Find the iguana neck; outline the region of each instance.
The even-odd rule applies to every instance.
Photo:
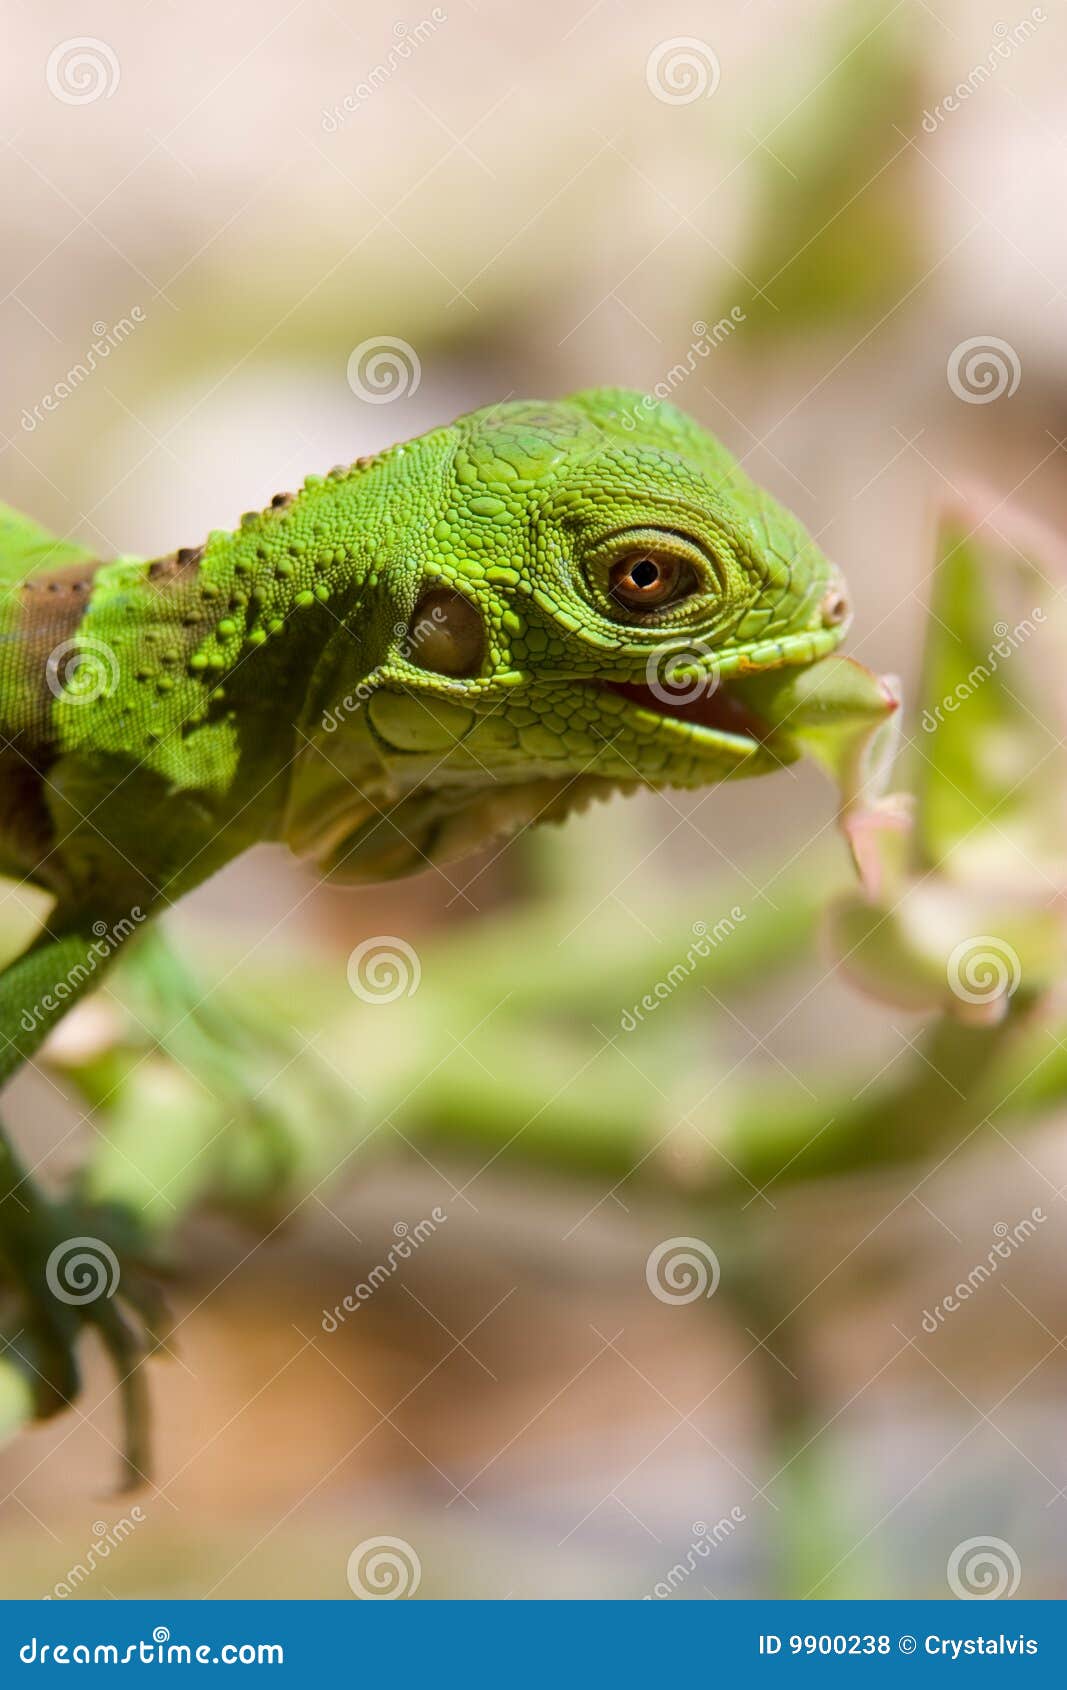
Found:
[[[252,843],[278,837],[311,683],[338,639],[350,647],[350,673],[359,673],[358,642],[346,633],[352,619],[364,621],[367,596],[376,604],[389,595],[372,591],[382,575],[382,545],[390,543],[386,455],[307,481],[299,493],[278,495],[265,511],[247,514],[234,532],[215,531],[200,545],[148,561],[125,558],[33,571],[2,595],[10,666],[0,719],[10,767],[0,769],[0,796],[19,828],[0,823],[0,868],[25,873],[29,860],[47,859],[49,876],[62,875],[64,896],[78,903],[106,879],[121,901],[133,862],[169,897],[188,889]]]
[[[236,531],[213,531],[201,547],[179,550],[148,565],[147,583],[172,601],[172,615],[194,631],[185,660],[186,672],[202,681],[209,693],[255,701],[269,679],[272,710],[294,686],[296,702],[311,670],[309,663],[348,618],[367,587],[375,583],[382,494],[376,469],[386,454],[306,479],[301,492],[277,494],[265,511],[246,513]]]
[[[180,690],[181,733],[189,733],[189,722],[231,724],[243,750],[228,775],[231,802],[242,809],[244,823],[261,839],[280,839],[292,768],[318,721],[339,667],[353,683],[374,661],[362,648],[376,645],[379,623],[391,630],[389,556],[398,538],[387,519],[390,505],[385,455],[307,479],[299,493],[277,495],[265,511],[247,513],[233,532],[213,531],[199,549],[178,552],[149,566],[148,578],[181,612],[181,626],[194,634],[186,646]]]

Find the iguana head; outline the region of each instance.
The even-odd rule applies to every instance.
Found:
[[[336,636],[320,676],[293,785],[286,837],[342,879],[374,879],[417,870],[623,787],[694,787],[774,769],[795,755],[776,723],[768,672],[816,662],[836,647],[848,617],[843,582],[794,517],[749,480],[718,442],[673,406],[612,388],[586,392],[557,403],[507,403],[481,411],[382,457],[376,496],[391,518],[375,543],[375,564],[349,625]]]

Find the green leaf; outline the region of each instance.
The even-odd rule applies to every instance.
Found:
[[[789,754],[811,756],[838,786],[839,819],[862,883],[872,897],[881,896],[902,880],[910,851],[911,801],[903,795],[885,793],[900,736],[899,686],[894,676],[878,676],[852,658],[835,654],[803,669],[784,669],[745,679],[745,699],[774,729],[772,743]]]
[[[895,754],[899,695],[895,678],[878,676],[851,657],[833,655],[804,668],[777,670],[746,683],[746,691],[761,715],[773,725],[776,739],[783,739],[819,763],[840,788],[843,809],[881,795]]]
[[[1067,650],[1061,621],[1052,613],[1057,590],[1046,566],[1054,544],[1015,517],[996,514],[996,530],[968,509],[954,509],[941,521],[913,754],[919,803],[918,845],[922,867],[948,866],[958,879],[1033,882],[1035,876],[1063,873],[1067,760],[1058,742],[1064,731],[1056,699]]]
[[[969,1025],[993,1024],[1003,1018],[1017,992],[1027,1000],[1047,989],[1063,972],[1067,954],[1063,927],[1036,905],[1027,906],[1008,895],[958,888],[939,877],[914,882],[889,908],[854,894],[838,900],[827,914],[827,933],[842,970],[862,989],[885,1003],[914,1012],[941,1011]]]

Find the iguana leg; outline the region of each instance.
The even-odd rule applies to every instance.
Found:
[[[138,1366],[150,1347],[160,1306],[128,1262],[138,1249],[135,1218],[120,1211],[45,1199],[0,1129],[0,1267],[18,1299],[17,1315],[7,1332],[7,1355],[29,1376],[39,1417],[47,1417],[73,1401],[79,1388],[76,1343],[86,1327],[97,1329],[118,1371],[124,1411],[126,1480],[131,1483],[143,1478],[147,1463],[147,1421],[143,1374]],[[104,946],[97,926],[42,938],[0,976],[0,1085],[34,1054],[52,1028],[78,998],[94,986],[123,938],[112,929]]]
[[[212,1154],[225,1155],[226,1138],[248,1147],[234,1150],[248,1173],[247,1155],[254,1156],[260,1174],[247,1189],[251,1202],[245,1218],[275,1221],[270,1204],[257,1213],[253,1190],[272,1194],[287,1209],[293,1180],[299,1178],[307,1147],[294,1129],[288,1092],[296,1083],[309,1110],[318,1107],[326,1119],[346,1120],[352,1109],[352,1093],[322,1058],[278,1015],[259,1005],[251,995],[223,984],[208,987],[158,924],[151,924],[125,953],[116,994],[132,1008],[131,1040],[136,1048],[143,1034],[208,1092],[216,1102],[220,1125]]]

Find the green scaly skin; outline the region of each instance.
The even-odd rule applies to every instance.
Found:
[[[793,516],[747,478],[720,444],[674,407],[608,388],[554,403],[503,403],[319,478],[194,549],[149,562],[125,557],[103,565],[12,514],[0,520],[0,872],[42,886],[56,899],[45,934],[0,977],[0,1082],[28,1057],[144,917],[177,899],[255,842],[282,841],[343,881],[386,879],[452,858],[618,788],[702,785],[771,770],[796,754],[776,730],[768,671],[819,661],[843,634],[840,578]],[[70,1346],[82,1321],[96,1323],[127,1374],[138,1343],[112,1298],[60,1309],[44,1284],[45,1249],[75,1231],[100,1235],[104,1222],[41,1206],[12,1153],[0,1155],[8,1273],[27,1294],[24,1350],[43,1413],[77,1388]],[[612,565],[647,548],[680,561],[691,591],[662,610],[627,611],[608,590]],[[666,713],[649,687],[673,653],[676,682],[717,687],[715,711]]]

